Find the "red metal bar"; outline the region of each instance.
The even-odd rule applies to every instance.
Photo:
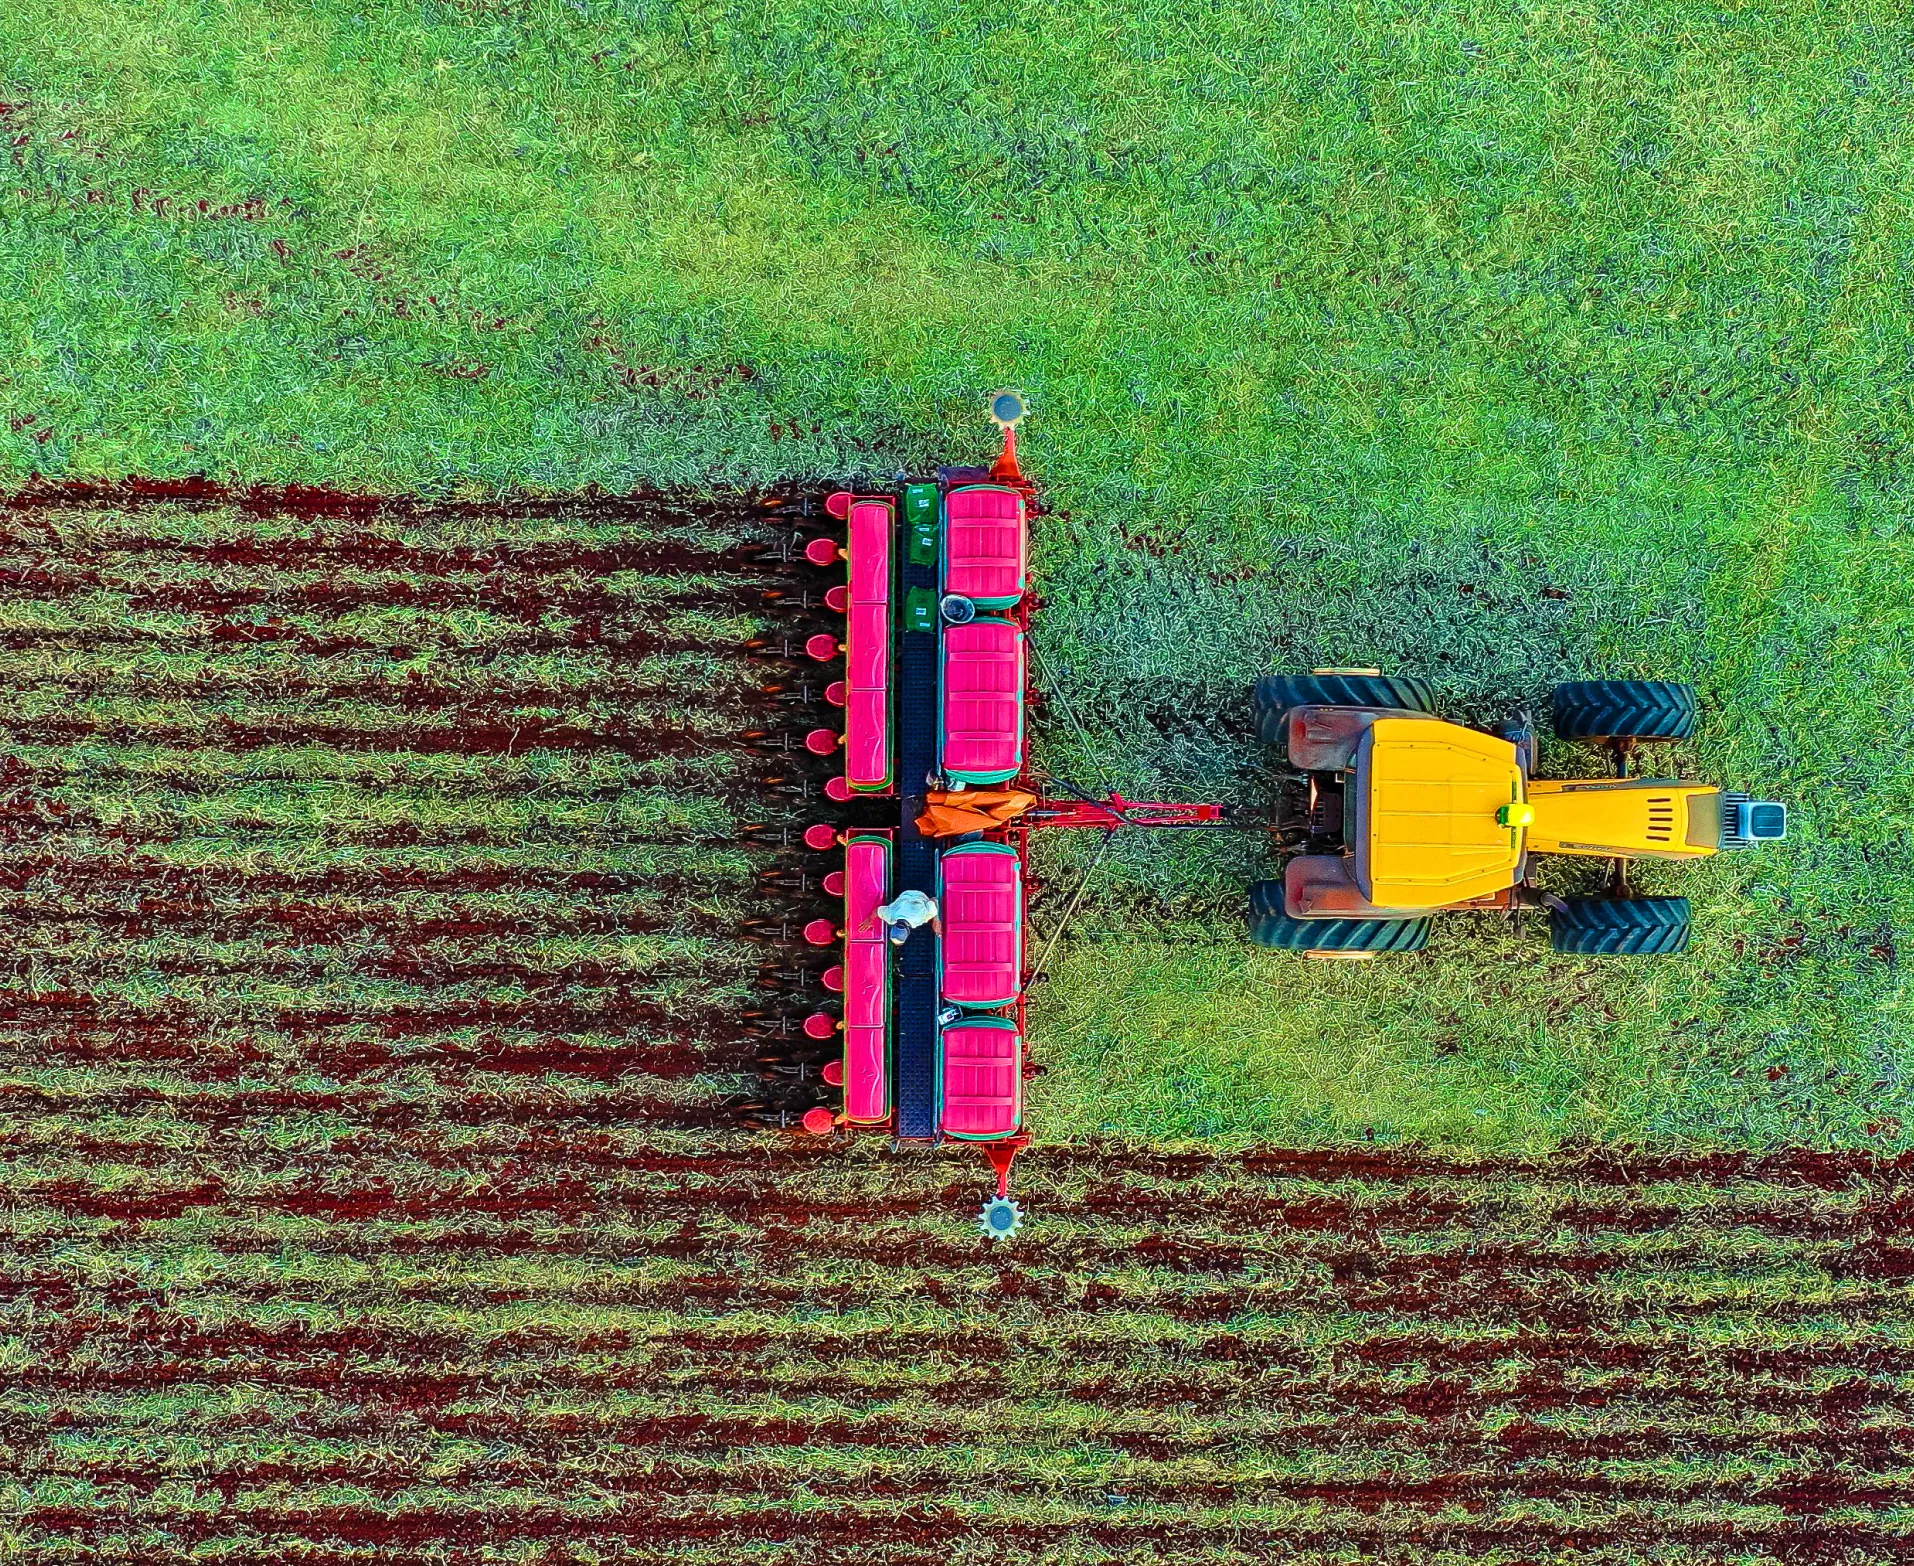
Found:
[[[996,1194],[999,1200],[1007,1197],[1011,1169],[1017,1154],[1030,1144],[1029,1134],[1020,1133],[1011,1137],[992,1142],[979,1144],[997,1177]]]
[[[1029,916],[1028,911],[1031,885],[1028,858],[1028,829],[1016,820],[1010,826],[1005,835],[1015,848],[1018,854],[1020,906],[1020,927],[1024,934],[1024,947],[1015,1006],[1015,1018],[1019,1035],[1023,1039],[1026,1061],[1028,1054],[1028,1037],[1026,1027],[1026,1008],[1031,970],[1029,954]]]
[[[1017,459],[1015,429],[1008,425],[1003,428],[1004,440],[1002,450],[989,469],[989,479],[993,482],[1027,490],[1031,487],[1022,473]]]
[[[1225,806],[1211,803],[1158,802],[1131,801],[1114,794],[1104,801],[1041,799],[1018,819],[1030,828],[1093,828],[1113,831],[1127,826],[1142,828],[1169,828],[1206,825],[1222,821]]]

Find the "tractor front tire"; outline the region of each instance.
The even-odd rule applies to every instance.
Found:
[[[1375,954],[1419,951],[1428,943],[1430,919],[1295,919],[1285,912],[1282,880],[1264,880],[1251,885],[1249,931],[1252,943],[1267,949],[1306,952],[1362,953]]]
[[[1563,740],[1681,740],[1692,736],[1697,722],[1697,696],[1691,685],[1663,681],[1599,680],[1570,682],[1555,687],[1552,697],[1554,731]]]
[[[1259,677],[1254,689],[1255,723],[1261,743],[1285,744],[1282,719],[1293,708],[1306,705],[1321,705],[1392,709],[1426,713],[1435,712],[1434,691],[1427,681],[1407,676],[1315,674],[1270,674]]]
[[[1690,904],[1686,897],[1567,898],[1558,906],[1551,905],[1549,924],[1552,949],[1566,954],[1642,956],[1679,954],[1687,947],[1690,930]]]

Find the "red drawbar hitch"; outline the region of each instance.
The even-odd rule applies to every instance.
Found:
[[[1126,826],[1144,828],[1170,828],[1213,825],[1224,821],[1225,806],[1216,803],[1134,802],[1113,793],[1106,801],[1040,799],[1018,819],[1030,828],[1091,828],[1115,830]]]

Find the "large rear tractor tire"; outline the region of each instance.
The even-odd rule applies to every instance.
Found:
[[[1690,930],[1690,904],[1686,897],[1566,898],[1559,907],[1551,906],[1549,923],[1552,948],[1557,952],[1581,955],[1641,956],[1678,954],[1687,947]]]
[[[1691,737],[1697,722],[1697,696],[1691,685],[1662,681],[1602,680],[1569,682],[1555,687],[1552,697],[1554,731],[1563,740],[1610,740],[1614,739],[1677,740]]]
[[[1284,910],[1283,883],[1279,880],[1264,880],[1251,885],[1249,931],[1253,943],[1266,949],[1360,955],[1419,951],[1427,944],[1431,921],[1427,919],[1325,919],[1303,920],[1290,917]]]
[[[1348,674],[1268,674],[1259,678],[1253,691],[1257,734],[1262,743],[1281,744],[1287,739],[1282,730],[1283,714],[1300,705],[1322,705],[1385,708],[1427,713],[1435,711],[1433,688],[1424,680],[1407,676]]]

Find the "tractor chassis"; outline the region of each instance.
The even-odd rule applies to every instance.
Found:
[[[1340,774],[1287,770],[1277,774],[1277,804],[1269,829],[1280,865],[1299,855],[1336,853],[1343,847],[1344,807],[1343,781]],[[1516,913],[1549,907],[1550,897],[1526,878],[1489,895],[1431,907],[1429,913],[1463,911]],[[1619,895],[1627,895],[1626,860],[1614,860],[1610,884],[1621,888]],[[1225,813],[1231,823],[1240,823],[1240,817]]]
[[[1276,774],[1277,801],[1270,829],[1280,864],[1297,855],[1337,852],[1343,845],[1344,789],[1341,774],[1284,769]],[[1513,885],[1488,896],[1441,905],[1429,912],[1500,911],[1513,915],[1530,910],[1545,910],[1562,902],[1561,898],[1543,891],[1525,875]],[[1523,754],[1525,768],[1533,768],[1535,757],[1533,721],[1525,711],[1517,718],[1495,725],[1493,732],[1516,743]],[[1614,777],[1630,778],[1639,741],[1626,736],[1600,742],[1611,758]],[[1625,899],[1633,895],[1626,856],[1611,859],[1602,895]],[[1241,820],[1237,812],[1222,812],[1232,822]]]

